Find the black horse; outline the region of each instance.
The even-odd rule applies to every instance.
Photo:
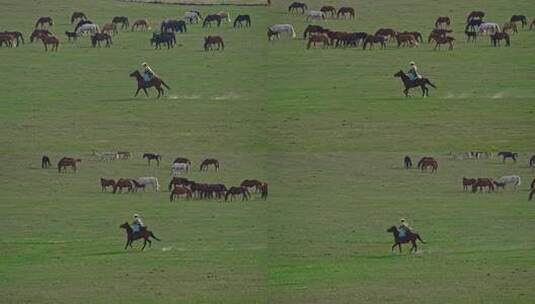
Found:
[[[112,19],[112,23],[117,25],[117,24],[121,23],[121,29],[128,29],[129,27],[129,21],[128,17],[124,16],[116,16]]]
[[[436,86],[430,82],[427,78],[421,78],[414,80],[412,80],[401,70],[395,74],[394,73],[394,77],[400,77],[405,87],[404,91],[403,91],[406,97],[409,97],[409,93],[408,93],[410,88],[421,87],[423,96],[429,96],[429,90],[426,86],[426,85],[430,85],[432,87],[436,89]]]
[[[174,33],[172,32],[163,32],[161,33],[153,33],[153,37],[150,40],[151,45],[155,45],[155,49],[161,49],[161,44],[166,44],[169,50],[172,46],[173,48],[176,43],[176,37]]]
[[[126,250],[129,245],[132,249],[132,242],[139,239],[144,238],[144,243],[142,249],[143,251],[147,243],[148,243],[150,248],[152,243],[150,239],[151,237],[158,241],[162,241],[156,237],[151,231],[147,230],[147,227],[142,227],[141,231],[137,232],[134,232],[130,225],[126,222],[118,227],[125,229],[127,233],[127,241],[124,249]]]
[[[162,158],[160,154],[159,153],[149,152],[148,153],[144,153],[142,158],[144,159],[147,158],[148,160],[148,164],[150,167],[151,160],[156,160],[158,168],[160,163],[160,162]]]
[[[404,157],[404,167],[407,169],[412,168],[412,161],[411,159],[408,155]]]
[[[42,158],[41,166],[44,170],[44,168],[48,168],[51,167],[51,163],[50,158],[46,155],[45,154]]]
[[[472,19],[468,21],[465,28],[465,31],[469,31],[469,30],[473,31],[477,31],[475,30],[480,27],[483,22],[484,24],[484,21],[480,19]]]
[[[306,4],[304,3],[297,2],[292,2],[288,8],[288,12],[292,12],[293,11],[298,12],[299,8],[300,9],[302,14],[304,14],[305,10],[309,9],[308,8]]]
[[[502,157],[503,161],[504,164],[507,158],[509,158],[514,159],[512,160],[516,163],[518,155],[518,153],[514,152],[499,152],[497,155]]]
[[[178,32],[182,33],[187,32],[186,22],[182,20],[166,20],[162,21],[160,29],[162,33],[168,32],[169,31],[174,32]]]
[[[252,26],[251,25],[251,20],[249,15],[238,15],[235,20],[233,26],[235,29],[238,25],[240,27],[244,26],[242,22],[245,22],[245,26],[248,27]]]
[[[386,230],[392,233],[394,237],[394,243],[392,246],[392,251],[394,251],[394,249],[397,245],[399,248],[399,250],[400,254],[402,250],[401,248],[401,244],[408,243],[410,242],[412,245],[410,252],[414,251],[415,252],[417,251],[417,247],[416,240],[418,240],[425,244],[425,243],[420,237],[418,233],[409,231],[406,236],[402,237],[399,236],[399,230],[394,226],[393,226]]]
[[[203,28],[207,26],[208,24],[211,28],[211,23],[214,21],[218,22],[217,23],[218,28],[221,24],[222,17],[220,15],[216,14],[210,14],[212,15],[207,15],[203,22]]]
[[[521,22],[522,26],[523,29],[525,25],[526,27],[528,23],[527,21],[527,17],[523,15],[514,15],[510,18],[510,22]]]
[[[229,188],[225,195],[225,201],[227,201],[230,195],[231,201],[232,201],[235,195],[242,195],[242,201],[244,200],[248,200],[250,196],[250,194],[246,187],[245,187],[239,186],[241,187],[233,187]]]

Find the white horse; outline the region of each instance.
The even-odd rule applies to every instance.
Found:
[[[201,20],[201,18],[198,12],[193,11],[189,11],[184,14],[184,20],[188,21],[190,24],[194,22],[197,23]]]
[[[160,185],[157,178],[155,177],[139,177],[135,179],[137,183],[144,186],[149,185],[151,185],[153,189],[155,192],[159,192],[160,190]]]
[[[325,13],[321,11],[318,11],[312,10],[307,13],[306,21],[308,22],[310,19],[317,20],[325,20]]]
[[[94,34],[100,32],[100,29],[98,25],[94,24],[84,24],[78,28],[76,32],[77,35],[80,36],[87,33]]]
[[[513,186],[516,191],[517,187],[517,186],[521,185],[521,180],[520,176],[515,175],[512,175],[508,176],[503,176],[495,180],[495,184],[503,184],[504,186],[509,184],[513,185]]]
[[[104,152],[98,153],[100,152],[93,151],[93,153],[92,155],[97,157],[99,161],[111,161],[119,158],[117,152]]]
[[[190,167],[191,166],[187,163],[173,163],[171,167],[171,173],[170,175],[175,177],[180,175],[184,172],[188,172]]]
[[[230,13],[222,11],[218,12],[217,15],[219,15],[222,19],[222,20],[226,19],[229,22],[231,22]]]
[[[268,30],[276,34],[277,38],[280,38],[280,34],[282,33],[286,33],[291,34],[294,39],[296,36],[296,34],[294,28],[291,24],[275,24],[268,27]]]
[[[490,22],[484,22],[486,23],[482,23],[479,28],[479,33],[482,34],[494,34],[502,31],[499,24]]]

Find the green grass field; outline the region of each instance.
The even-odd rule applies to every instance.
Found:
[[[0,83],[0,180],[0,213],[3,233],[0,237],[0,303],[488,303],[533,303],[535,296],[535,203],[527,201],[529,184],[534,176],[526,161],[534,153],[535,31],[522,30],[512,37],[512,47],[492,48],[486,36],[474,44],[466,44],[462,32],[465,15],[472,10],[485,10],[487,20],[503,23],[514,13],[535,17],[535,4],[530,0],[485,0],[465,1],[395,0],[334,2],[306,1],[314,10],[325,4],[356,7],[357,20],[326,20],[330,29],[374,32],[379,26],[429,33],[437,16],[451,15],[457,41],[455,51],[434,51],[427,42],[413,49],[390,47],[386,50],[338,49],[305,49],[305,40],[284,38],[271,43],[266,40],[266,26],[275,23],[293,23],[300,38],[306,25],[304,17],[287,15],[288,1],[267,7],[198,6],[204,14],[228,9],[233,17],[242,12],[252,15],[253,27],[234,30],[229,24],[207,30],[195,24],[177,38],[182,46],[169,50],[154,50],[148,42],[151,33],[121,32],[110,49],[91,49],[88,37],[69,44],[63,32],[71,29],[70,13],[79,9],[101,25],[116,15],[150,19],[155,28],[163,18],[178,18],[193,7],[120,2],[111,0],[33,1],[1,0],[0,30],[21,30],[27,38],[37,17],[51,15],[56,22],[52,29],[63,40],[58,53],[45,53],[41,43],[26,44],[16,49],[0,48],[2,76]],[[197,181],[236,185],[246,178],[257,178],[270,183],[270,199],[227,203],[194,200],[169,203],[167,191],[115,195],[100,192],[99,177],[157,176],[165,189],[169,180],[169,164],[177,155],[191,158],[196,169],[203,158],[214,157],[222,161],[220,173],[195,171],[187,176]],[[137,84],[127,75],[146,60],[172,88],[163,99],[133,97]],[[524,178],[519,190],[487,194],[463,193],[461,177],[496,177],[515,173]],[[389,252],[393,237],[384,231],[405,216],[427,242],[417,254]],[[136,242],[135,249],[123,250],[125,236],[118,226],[132,217],[137,212],[161,240],[142,253]],[[438,86],[424,100],[415,89],[412,98],[403,98],[401,82],[392,75],[415,60],[421,72]],[[449,152],[472,151],[519,151],[520,162],[503,164],[500,159],[453,161]],[[49,154],[54,166],[63,155],[83,158],[79,173],[58,174],[57,169],[40,169],[40,157]],[[423,155],[433,155],[441,163],[437,174],[402,169],[402,159],[407,153],[416,161]],[[104,163],[91,156],[91,151],[132,151],[132,160]],[[222,35],[227,46],[223,52],[203,52],[202,37],[208,34]],[[164,160],[160,168],[148,167],[140,155],[148,150],[162,153]]]

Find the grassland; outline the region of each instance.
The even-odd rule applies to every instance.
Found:
[[[523,31],[512,38],[512,48],[491,48],[486,38],[474,45],[465,43],[461,32],[464,15],[475,8],[486,11],[489,20],[502,23],[515,13],[535,17],[535,5],[530,1],[405,1],[337,1],[334,6],[351,5],[358,9],[356,21],[327,20],[328,28],[372,32],[380,26],[429,32],[437,15],[452,15],[456,50],[435,52],[426,43],[415,49],[362,50],[358,49],[305,49],[305,41],[285,39],[268,44],[264,28],[273,23],[293,23],[299,35],[306,25],[304,17],[287,15],[287,1],[268,7],[199,7],[203,13],[225,10],[252,15],[253,25],[250,29],[188,27],[188,34],[179,35],[180,48],[156,51],[148,43],[149,33],[120,32],[111,48],[92,49],[87,38],[74,43],[63,42],[58,53],[45,53],[41,44],[27,44],[17,49],[1,48],[0,115],[0,194],[3,233],[0,237],[0,302],[7,303],[413,303],[532,303],[535,297],[534,204],[527,201],[527,187],[533,176],[526,159],[535,152],[533,104],[535,93],[535,32]],[[98,177],[157,176],[164,185],[168,180],[168,164],[178,155],[190,157],[197,166],[204,157],[217,157],[223,165],[220,173],[191,173],[191,179],[235,185],[245,178],[259,178],[270,183],[270,200],[227,204],[214,201],[189,201],[169,204],[167,192],[115,195],[100,192]],[[71,12],[80,9],[101,25],[116,15],[150,19],[154,26],[167,17],[177,18],[192,7],[143,4],[98,0],[69,1],[0,1],[3,10],[0,29],[17,29],[29,35],[36,17],[49,14],[57,21],[52,30],[59,34],[73,27],[68,23]],[[173,87],[165,99],[132,98],[136,84],[127,75],[145,60]],[[462,176],[497,176],[518,173],[525,181],[518,192],[463,194],[459,183]],[[130,219],[134,212],[140,213],[150,227],[163,241],[147,251],[123,250],[124,236],[118,225]],[[391,76],[411,60],[418,62],[421,72],[439,86],[427,99],[402,97],[400,82]],[[391,237],[384,230],[402,217],[406,217],[427,242],[416,255],[390,253]],[[449,151],[490,151],[515,150],[522,156],[518,164],[502,164],[499,159],[452,161]],[[433,155],[441,162],[438,174],[429,174],[400,169],[403,155]],[[81,170],[75,174],[39,169],[40,156],[47,153],[55,163],[62,155],[82,157]],[[125,150],[134,152],[133,160],[104,163],[91,158],[91,151]],[[200,40],[209,33],[222,35],[226,43],[225,52],[203,52]],[[146,151],[162,152],[165,161],[160,168],[147,167],[140,154]],[[324,2],[307,1],[310,7],[317,8]]]

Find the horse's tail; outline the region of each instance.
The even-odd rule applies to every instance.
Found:
[[[296,38],[296,34],[294,28],[292,27],[291,26],[292,38]]]
[[[420,234],[416,234],[417,239],[423,243],[424,244],[427,242],[423,241],[423,239],[418,235]]]
[[[159,182],[157,178],[155,178],[155,183],[156,191],[159,192],[160,190],[160,186]]]
[[[164,81],[160,79],[160,80],[163,86],[164,85],[169,91],[171,89]]]
[[[429,81],[429,79],[424,79],[426,80],[426,84],[428,84],[432,87],[436,89],[437,88],[434,84]]]
[[[160,242],[161,241],[163,240],[161,240],[154,235],[154,232],[153,234],[151,230],[149,233],[149,234],[152,238]]]
[[[533,190],[532,190],[529,196],[528,200],[532,200],[533,197],[535,193],[535,189]]]

